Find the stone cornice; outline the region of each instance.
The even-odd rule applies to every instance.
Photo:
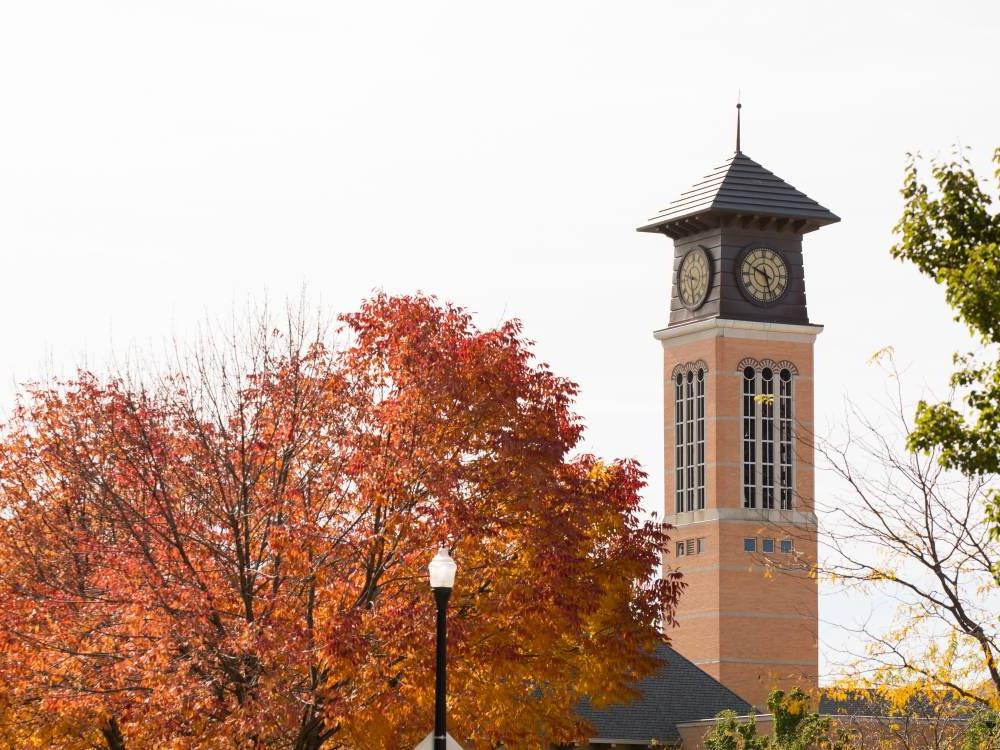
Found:
[[[787,341],[810,342],[823,331],[823,325],[777,323],[769,322],[736,320],[717,318],[708,318],[654,331],[654,339],[665,341],[690,337],[697,338],[724,336],[739,338],[763,339]]]
[[[716,522],[723,523],[760,523],[815,528],[819,524],[815,513],[809,512],[747,508],[708,508],[703,510],[690,511],[665,515],[663,521],[673,526],[680,528],[702,523]]]

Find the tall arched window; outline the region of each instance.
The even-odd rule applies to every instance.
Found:
[[[684,512],[685,460],[684,406],[684,378],[683,373],[677,373],[675,377],[675,483],[676,513]]]
[[[760,431],[761,441],[760,461],[761,467],[761,507],[765,509],[774,509],[775,481],[774,423],[774,374],[771,368],[765,367],[761,372],[761,388],[760,411],[761,427]]]
[[[681,366],[675,370],[674,380],[675,438],[675,507],[677,513],[705,509],[705,402],[706,368],[701,364]]]
[[[792,480],[793,457],[792,432],[792,375],[789,369],[783,368],[779,374],[779,442],[780,464],[780,506],[782,510],[791,510],[793,489]]]
[[[748,365],[744,370],[743,392],[743,487],[744,507],[752,508],[756,507],[756,437],[758,433],[756,422],[757,418],[756,383],[756,370]]]
[[[696,425],[695,438],[696,442],[695,459],[696,475],[695,479],[696,507],[700,510],[705,508],[705,373],[704,368],[699,368],[696,375]]]
[[[744,508],[754,508],[791,510],[793,506],[793,446],[792,439],[794,367],[789,363],[745,361],[742,373],[742,434],[742,487]]]
[[[694,372],[688,371],[686,375],[685,394],[685,466],[685,488],[686,510],[692,510],[694,505],[695,479],[694,453],[695,447],[695,417]]]

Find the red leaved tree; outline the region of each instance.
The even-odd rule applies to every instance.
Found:
[[[0,675],[8,744],[35,742],[58,748],[400,748],[413,744],[430,728],[433,696],[433,603],[424,571],[437,542],[447,540],[461,567],[451,608],[451,726],[474,747],[541,747],[586,735],[572,709],[583,695],[624,699],[628,683],[654,667],[649,651],[673,616],[680,580],[655,578],[665,530],[642,519],[638,494],[645,476],[634,463],[573,454],[582,430],[570,407],[577,388],[535,361],[516,321],[480,332],[465,311],[428,298],[377,296],[347,317],[334,337],[294,320],[279,332],[263,322],[239,338],[210,337],[166,374],[104,378],[89,373],[29,387],[0,436]]]

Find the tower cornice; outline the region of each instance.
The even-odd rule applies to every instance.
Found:
[[[752,321],[717,318],[706,318],[654,331],[654,338],[661,341],[670,341],[687,337],[726,336],[738,338],[769,339],[774,340],[811,342],[824,330],[824,326],[816,324],[796,324],[759,321]]]
[[[777,528],[798,526],[796,527],[818,528],[818,519],[814,512],[791,511],[774,509],[753,509],[737,507],[714,507],[684,513],[664,514],[664,522],[676,527],[685,527],[703,523],[736,523],[740,524],[753,523],[768,524]]]

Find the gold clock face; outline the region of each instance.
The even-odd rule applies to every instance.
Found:
[[[775,301],[784,294],[788,285],[788,268],[782,256],[775,250],[764,247],[755,247],[746,251],[742,257],[738,271],[740,285],[744,292],[752,301],[762,304],[767,304]]]
[[[679,295],[683,304],[690,309],[695,309],[703,304],[710,288],[711,272],[710,260],[707,252],[699,247],[691,250],[684,256],[679,267],[677,280]]]

